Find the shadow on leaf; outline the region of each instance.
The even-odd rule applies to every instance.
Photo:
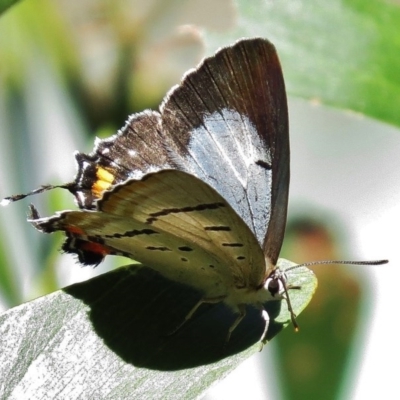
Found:
[[[108,347],[126,362],[136,366],[159,370],[177,370],[211,363],[244,350],[259,341],[264,327],[264,322],[260,315],[260,311],[252,307],[247,307],[247,314],[245,318],[234,331],[227,346],[224,346],[228,330],[235,319],[235,314],[222,303],[214,305],[205,304],[200,307],[191,319],[172,335],[169,335],[182,321],[194,305],[201,297],[201,293],[190,288],[166,279],[156,272],[140,265],[131,265],[107,273],[87,281],[64,288],[65,292],[74,297],[81,300],[90,308],[89,317],[95,331]],[[281,301],[268,302],[266,308],[271,320],[267,335],[268,341],[285,326],[272,320],[280,313]]]

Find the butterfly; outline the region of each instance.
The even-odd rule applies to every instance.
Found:
[[[227,340],[246,314],[246,304],[259,308],[266,325],[260,341],[265,341],[269,317],[263,306],[265,302],[285,299],[293,324],[297,328],[296,316],[290,302],[289,289],[301,289],[288,282],[288,270],[282,271],[277,266],[286,224],[289,184],[289,144],[287,100],[281,67],[274,46],[265,38],[243,39],[231,46],[223,48],[186,74],[180,84],[170,90],[161,104],[159,112],[149,110],[130,116],[125,126],[113,137],[96,141],[92,154],[76,153],[78,171],[74,181],[60,186],[73,194],[80,209],[76,211],[62,211],[51,217],[41,218],[32,205],[29,221],[39,230],[48,233],[63,231],[67,237],[62,250],[76,255],[83,265],[97,265],[108,255],[122,255],[135,260],[157,271],[166,278],[190,286],[202,293],[202,298],[192,309],[177,329],[190,318],[202,304],[224,302],[238,315],[229,329]],[[29,194],[38,193],[58,186],[44,186]],[[8,197],[4,202],[19,200],[27,195]]]

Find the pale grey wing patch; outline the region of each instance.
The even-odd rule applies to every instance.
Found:
[[[191,131],[190,138],[187,145],[184,161],[179,162],[188,171],[206,182],[224,196],[224,197],[253,231],[260,245],[264,242],[265,232],[269,222],[269,211],[271,207],[270,189],[272,177],[270,157],[262,152],[263,146],[255,128],[246,116],[241,116],[235,111],[226,109],[209,115],[205,115],[201,125]]]
[[[176,156],[173,160],[180,165],[180,169],[185,169],[209,184],[223,196],[253,231],[260,245],[264,242],[266,228],[269,222],[269,212],[271,205],[270,186],[273,173],[269,167],[271,163],[267,153],[262,151],[265,147],[260,140],[255,127],[246,116],[241,116],[233,110],[225,109],[209,115],[203,115],[203,121],[198,127],[191,130],[183,158],[180,162]]]
[[[224,197],[252,230],[261,245],[264,239],[265,229],[268,224],[268,211],[271,205],[271,199],[269,191],[273,172],[268,167],[270,160],[264,161],[260,166],[260,160],[266,159],[265,155],[261,156],[259,149],[263,147],[254,127],[246,117],[242,117],[236,112],[224,109],[221,114],[217,113],[204,117],[203,126],[195,129],[192,133],[188,146],[188,150],[195,162],[190,164],[192,168],[192,172],[216,189],[219,193],[223,193]],[[227,133],[228,129],[231,133]]]

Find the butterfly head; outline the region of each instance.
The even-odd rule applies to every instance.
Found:
[[[265,282],[263,286],[269,293],[272,297],[281,296],[285,291],[284,287],[285,288],[287,280],[287,275],[282,271],[278,268],[276,268],[269,276]]]
[[[265,291],[267,291],[272,298],[277,299],[285,299],[288,307],[288,310],[290,314],[292,323],[296,332],[299,328],[296,319],[296,315],[293,310],[292,305],[290,300],[289,289],[299,289],[302,287],[288,284],[288,278],[287,274],[283,271],[276,267],[268,277],[265,282],[263,287]]]

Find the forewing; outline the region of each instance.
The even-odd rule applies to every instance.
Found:
[[[96,211],[68,211],[54,217],[33,220],[36,227],[47,232],[58,230],[67,232],[68,238],[66,251],[74,252],[73,246],[79,243],[76,253],[89,249],[96,251],[97,247],[102,255],[111,254],[122,254],[154,268],[166,276],[179,282],[189,284],[203,290],[207,287],[214,286],[214,290],[229,286],[254,288],[262,283],[265,270],[265,261],[263,253],[254,236],[248,227],[227,202],[210,186],[192,175],[177,170],[166,170],[147,175],[140,180],[132,180],[116,186],[112,191],[106,192],[103,198],[98,202]]]
[[[174,159],[176,165],[184,167],[216,189],[231,205],[253,231],[269,259],[275,264],[281,247],[286,221],[286,216],[289,180],[289,150],[287,104],[283,78],[278,58],[274,46],[264,39],[252,39],[241,41],[231,47],[225,48],[203,62],[197,70],[188,74],[180,85],[172,90],[161,108],[163,133],[174,138],[173,154],[179,154],[179,158]]]

